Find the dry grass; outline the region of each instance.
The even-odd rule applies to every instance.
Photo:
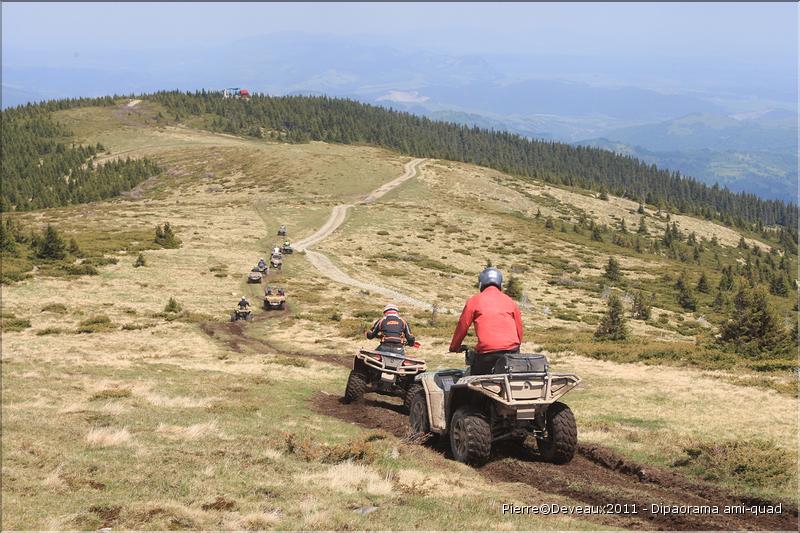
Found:
[[[90,446],[97,447],[112,447],[117,446],[130,445],[132,438],[127,428],[116,429],[107,427],[92,428],[86,436],[85,439]]]
[[[169,425],[161,423],[156,430],[156,432],[170,438],[187,441],[191,441],[204,438],[217,437],[222,435],[218,428],[217,421],[212,421],[208,422],[193,424],[189,426],[181,426]]]
[[[309,481],[315,482],[330,490],[349,494],[357,492],[367,494],[387,496],[392,493],[393,485],[388,476],[381,476],[372,466],[347,461],[329,467],[324,473],[301,478],[298,482]]]

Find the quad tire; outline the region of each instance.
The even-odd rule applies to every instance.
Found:
[[[489,458],[491,454],[492,437],[491,428],[485,416],[471,406],[464,406],[457,409],[451,418],[450,431],[450,445],[454,458],[461,462],[477,466],[484,464]]]
[[[346,387],[344,399],[345,403],[351,403],[361,401],[368,388],[368,377],[362,372],[351,370]]]
[[[547,439],[537,439],[537,443],[540,454],[546,461],[556,464],[566,464],[572,460],[577,446],[577,425],[572,411],[566,404],[559,402],[554,402],[548,409],[546,416]]]
[[[412,385],[409,389],[404,402],[409,416],[409,424],[414,435],[422,435],[430,433],[430,423],[428,413],[427,398],[423,387],[419,385]]]

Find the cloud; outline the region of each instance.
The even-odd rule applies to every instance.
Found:
[[[389,91],[388,93],[376,99],[379,101],[388,101],[402,103],[422,103],[428,101],[429,97],[421,95],[416,91]]]

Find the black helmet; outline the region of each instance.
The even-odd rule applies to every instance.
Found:
[[[490,267],[483,270],[479,275],[478,282],[478,286],[481,291],[487,287],[493,285],[502,290],[503,277],[501,272],[495,268]]]

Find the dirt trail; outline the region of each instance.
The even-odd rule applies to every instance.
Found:
[[[726,505],[774,505],[778,502],[765,502],[734,495],[716,487],[692,480],[681,474],[653,466],[636,464],[605,448],[592,445],[580,445],[576,457],[568,465],[555,465],[540,461],[535,448],[527,445],[523,448],[501,447],[489,463],[475,470],[490,482],[517,482],[541,492],[556,494],[574,499],[579,505],[636,504],[638,514],[593,514],[590,520],[609,526],[650,530],[771,530],[796,531],[798,526],[797,508],[783,503],[781,515],[726,514],[652,513],[651,505],[717,505],[722,509]],[[371,429],[381,429],[401,438],[409,439],[407,417],[401,414],[399,405],[386,401],[380,396],[369,395],[363,404],[344,404],[337,395],[318,393],[312,400],[312,406],[318,413],[337,418]],[[447,444],[435,441],[426,445],[441,455],[442,469],[448,469]],[[529,504],[548,503],[538,494]],[[521,489],[516,499],[525,501],[526,490]]]
[[[313,234],[295,243],[295,248],[299,251],[304,252],[308,261],[324,275],[335,282],[352,286],[374,293],[378,293],[395,302],[422,308],[431,309],[433,304],[404,294],[396,290],[371,283],[358,280],[352,277],[340,269],[324,254],[308,249],[329,236],[345,222],[348,210],[355,205],[372,203],[403,183],[416,176],[423,159],[414,159],[404,164],[404,173],[400,176],[376,189],[355,204],[341,204],[334,207],[329,218],[322,227]]]

